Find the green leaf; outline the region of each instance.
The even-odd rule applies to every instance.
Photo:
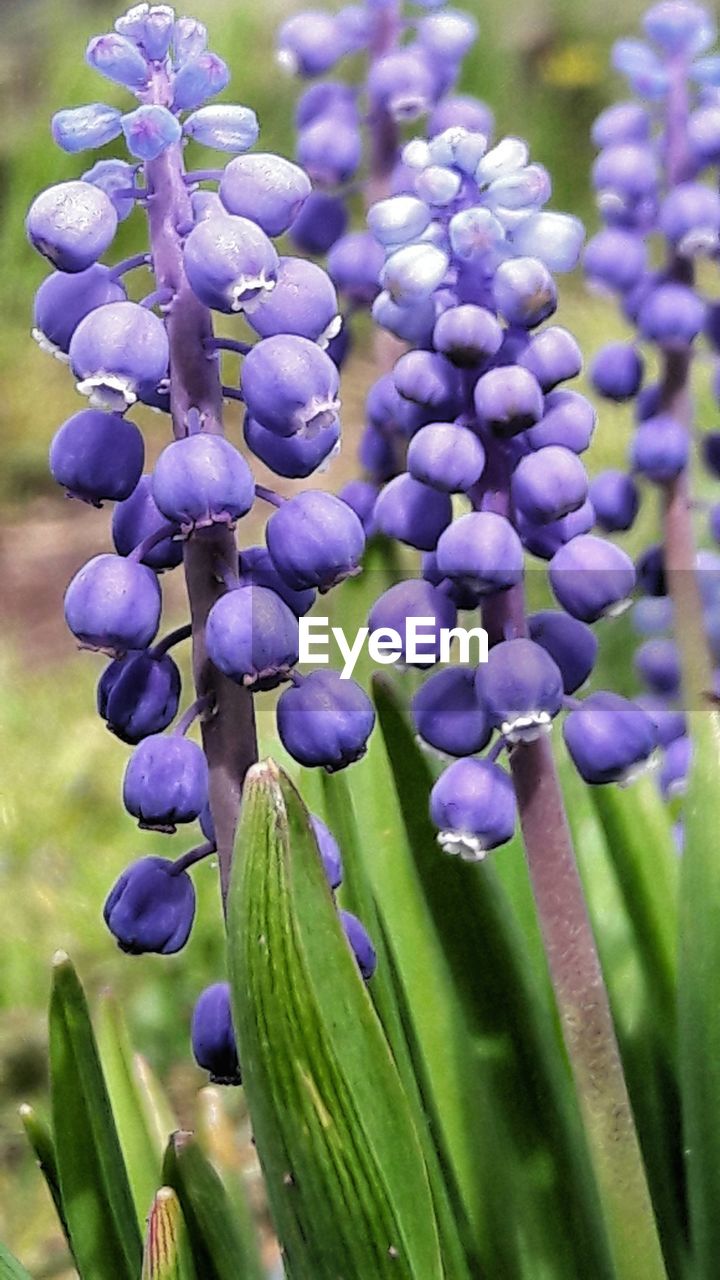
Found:
[[[162,1187],[155,1195],[148,1218],[141,1280],[195,1280],[196,1276],[179,1199],[171,1187]]]
[[[252,769],[245,783],[236,861],[229,903],[229,960],[237,1032],[250,1112],[273,1215],[291,1280],[384,1280],[440,1280],[443,1276],[430,1189],[412,1114],[382,1030],[343,933],[323,871],[307,814],[291,782],[271,761]]]
[[[49,1124],[37,1114],[33,1107],[24,1103],[18,1111],[27,1137],[34,1153],[52,1199],[66,1241],[70,1244],[69,1232],[63,1208],[55,1148]]]
[[[720,1255],[720,1020],[720,858],[718,848],[718,816],[720,812],[720,714],[713,708],[688,712],[694,752],[684,810],[685,840],[680,876],[679,1045],[684,1147],[688,1184],[694,1280],[716,1280]]]
[[[163,1179],[177,1194],[187,1228],[193,1260],[200,1280],[265,1280],[255,1241],[244,1234],[219,1176],[205,1157],[192,1134],[179,1132],[173,1135],[168,1146],[163,1167]]]
[[[167,1101],[163,1096],[146,1062],[140,1065],[131,1045],[126,1025],[117,1001],[110,993],[104,992],[100,999],[96,1016],[97,1039],[104,1075],[136,1209],[140,1230],[143,1231],[160,1180],[163,1154],[170,1135],[178,1126]]]
[[[55,958],[50,1013],[50,1067],[53,1132],[62,1200],[74,1257],[83,1280],[137,1280],[141,1268],[142,1246],[130,1188],[83,990],[68,956],[60,952]]]
[[[227,1113],[224,1102],[229,1090],[212,1086],[207,1086],[198,1093],[197,1104],[196,1137],[203,1152],[221,1178],[231,1205],[236,1227],[245,1242],[244,1251],[248,1257],[256,1258],[258,1239],[243,1168],[242,1142]]]
[[[32,1280],[31,1275],[10,1252],[5,1245],[0,1242],[0,1280]]]

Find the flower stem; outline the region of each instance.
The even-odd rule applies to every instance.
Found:
[[[561,788],[549,738],[544,736],[532,742],[515,744],[509,755],[530,879],[565,1043],[575,1083],[609,1243],[618,1280],[663,1280],[666,1274],[608,998],[567,821]],[[505,639],[528,636],[523,586],[489,596],[481,612],[491,645]],[[508,461],[502,446],[495,448],[490,468],[489,487],[484,496],[484,506],[510,515]]]
[[[202,724],[202,737],[210,774],[210,804],[216,837],[223,904],[227,896],[243,780],[248,769],[258,759],[253,700],[250,692],[229,680],[208,659],[205,638],[207,614],[225,589],[217,574],[218,563],[233,563],[237,556],[234,534],[223,524],[195,531],[185,544],[184,563],[192,626],[194,679],[198,697],[209,696],[216,713]],[[193,294],[185,275],[180,228],[192,224],[192,213],[181,145],[174,145],[145,166],[149,195],[148,208],[152,254],[158,287],[171,289],[175,300],[167,318],[171,377],[171,409],[174,435],[179,439],[187,435],[189,415],[197,411],[204,431],[223,435],[222,392],[217,363],[207,358],[207,342],[213,338],[211,314]],[[157,71],[153,82],[152,99],[160,105],[168,105],[169,85],[165,72]]]

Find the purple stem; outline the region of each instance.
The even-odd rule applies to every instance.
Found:
[[[564,801],[549,736],[544,735],[534,741],[511,746],[509,756],[528,869],[567,1052],[572,1069],[618,1277],[664,1277],[664,1270],[649,1193],[607,994],[566,815]],[[523,584],[488,597],[482,607],[482,619],[491,646],[505,639],[528,637]],[[512,519],[510,496],[510,459],[506,447],[501,442],[490,448],[486,481],[476,504]]]
[[[192,633],[192,628],[191,624],[184,624],[170,632],[165,636],[152,648],[151,653],[153,657],[160,658],[170,651],[170,649],[176,645],[191,637]]]
[[[185,736],[195,721],[198,717],[203,717],[210,711],[212,704],[210,697],[205,695],[197,698],[186,710],[174,728],[173,733],[179,736]]]
[[[149,552],[155,547],[164,541],[178,534],[178,526],[168,520],[161,525],[133,548],[127,559],[140,563]]]
[[[683,693],[686,709],[694,711],[702,708],[712,688],[712,660],[703,623],[703,609],[699,582],[695,570],[697,550],[694,535],[689,470],[687,466],[664,490],[664,549],[666,574],[675,617],[678,622],[675,633],[683,667]],[[679,58],[671,65],[669,90],[666,106],[665,167],[667,188],[671,188],[692,176],[687,137],[687,124],[690,107],[688,87],[688,68],[684,58]],[[690,385],[693,353],[690,345],[678,350],[664,352],[660,397],[661,411],[668,413],[692,435],[693,419]],[[673,253],[670,257],[669,272],[672,279],[691,287],[695,281],[692,262]]]
[[[200,861],[215,853],[216,849],[215,843],[211,841],[207,841],[201,845],[187,852],[175,860],[169,874],[174,876],[182,873]]]
[[[151,256],[147,253],[140,253],[127,258],[123,260],[110,269],[110,274],[111,278],[118,279],[123,275],[143,266],[152,269],[152,263]]]
[[[280,507],[286,500],[284,497],[273,490],[265,486],[255,484],[255,493],[258,498],[276,507]]]
[[[236,560],[237,550],[233,532],[223,524],[195,531],[184,546],[184,565],[192,620],[194,681],[198,695],[211,697],[216,713],[202,724],[202,736],[210,774],[210,804],[218,851],[223,904],[228,892],[244,774],[258,757],[252,693],[220,673],[208,659],[205,638],[206,620],[211,607],[225,590],[216,566]],[[224,435],[222,392],[217,363],[207,359],[205,343],[213,338],[211,312],[194,296],[185,274],[181,238],[178,228],[192,223],[192,211],[180,144],[175,144],[144,167],[149,191],[148,212],[153,260],[158,286],[172,289],[175,302],[166,320],[170,349],[172,422],[175,438],[184,438],[192,409],[198,410],[206,432]],[[169,105],[170,91],[166,73],[157,70],[153,81],[152,100],[161,105]]]

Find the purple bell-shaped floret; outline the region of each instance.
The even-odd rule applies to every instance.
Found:
[[[174,732],[168,735],[156,734],[143,739],[135,749],[126,768],[123,784],[123,800],[127,811],[135,817],[142,828],[153,829],[173,833],[177,824],[195,821],[208,801],[208,765],[203,749],[193,741]]]
[[[632,343],[616,341],[607,344],[599,350],[594,358],[590,371],[590,377],[594,388],[601,396],[619,402],[627,401],[636,396],[641,386],[644,370],[644,364],[640,354]]]
[[[58,270],[70,273],[82,272],[98,261],[112,243],[117,226],[117,214],[109,197],[96,186],[84,181],[68,181],[48,188],[35,198],[26,216],[26,229],[29,240]]]
[[[297,617],[303,616],[311,609],[316,597],[315,591],[311,588],[296,591],[290,587],[279,574],[266,547],[262,546],[254,546],[242,549],[239,560],[238,579],[240,586],[255,586],[267,588],[279,596],[288,606]]]
[[[512,524],[504,516],[491,512],[472,512],[458,518],[442,533],[437,545],[437,563],[440,573],[482,595],[508,589],[519,584],[523,577],[524,560],[522,543]]]
[[[324,870],[330,889],[334,892],[339,888],[343,878],[343,867],[341,854],[337,841],[324,822],[317,815],[310,814],[310,821],[320,854]]]
[[[97,710],[111,731],[124,742],[135,745],[150,735],[161,733],[172,721],[177,713],[181,689],[180,673],[172,657],[167,653],[156,655],[150,650],[129,653],[109,664],[99,681],[97,693]]]
[[[155,465],[152,478],[152,494],[158,509],[185,533],[216,523],[233,524],[250,510],[255,498],[254,480],[246,461],[235,447],[221,435],[198,432],[170,443],[160,455]]]
[[[184,246],[184,263],[189,283],[199,300],[212,309],[229,314],[251,309],[259,304],[266,293],[272,290],[277,279],[279,260],[276,250],[264,230],[248,218],[228,215],[210,217],[196,224],[187,236]]]
[[[492,731],[485,706],[476,689],[475,669],[465,666],[451,666],[434,673],[422,685],[412,699],[412,717],[417,732],[428,745],[445,754],[458,757],[473,755],[487,747]]]
[[[594,622],[606,614],[615,614],[627,607],[628,599],[635,585],[635,570],[631,560],[622,549],[591,534],[581,534],[559,548],[551,560],[549,572],[551,588],[560,606],[574,617],[585,622]]]
[[[364,981],[369,981],[374,974],[377,966],[377,957],[375,949],[366,929],[355,915],[341,908],[339,916],[342,927]]]
[[[555,610],[546,610],[530,615],[528,619],[528,631],[531,640],[545,649],[559,669],[562,677],[564,693],[570,695],[583,685],[593,671],[598,651],[598,641],[592,630],[584,623],[563,612]]]
[[[404,472],[390,481],[379,493],[374,510],[374,515],[377,528],[385,534],[420,550],[429,551],[437,545],[438,539],[452,519],[452,505],[448,493],[421,482],[408,472]]]
[[[195,891],[187,871],[176,869],[172,861],[153,856],[142,858],[130,865],[122,874],[107,898],[103,913],[106,924],[124,952],[136,955],[154,953],[167,955],[177,953],[188,940],[195,914]]]
[[[126,296],[124,287],[120,281],[113,278],[110,269],[102,264],[96,263],[84,271],[73,274],[54,272],[42,282],[35,297],[33,320],[33,336],[40,346],[54,354],[67,355],[73,334],[81,320],[98,307],[110,303],[124,300]]]
[[[563,728],[563,736],[576,768],[585,781],[592,784],[629,781],[646,767],[657,746],[657,730],[655,724],[641,707],[612,692],[601,691],[592,694],[566,716]]]
[[[433,345],[455,365],[462,368],[472,368],[495,356],[502,345],[503,331],[496,317],[489,309],[471,303],[450,307],[441,313],[434,326]]]
[[[644,642],[636,651],[634,661],[635,668],[642,681],[651,692],[671,698],[679,692],[681,683],[681,668],[678,648],[674,640],[663,637],[655,637]]]
[[[242,586],[229,591],[218,599],[209,612],[206,630],[208,654],[215,665],[234,681],[254,689],[271,689],[288,677],[291,669],[297,662],[299,638],[297,617],[275,591],[260,586]]]
[[[93,558],[78,571],[66,589],[64,605],[67,625],[83,647],[97,649],[118,656],[132,649],[145,649],[155,637],[159,625],[161,609],[161,592],[156,574],[144,565],[112,554],[102,554]]]
[[[293,335],[278,335],[261,340],[246,356],[242,373],[242,388],[248,413],[267,429],[286,437],[301,432],[310,436],[337,422],[339,407],[339,375],[335,365],[328,355],[308,339]]]
[[[508,365],[492,369],[482,375],[475,386],[474,395],[475,408],[481,423],[499,437],[507,438],[533,427],[543,416],[543,393],[538,381],[530,371],[518,365]]]
[[[79,322],[70,343],[69,356],[73,372],[78,380],[77,388],[80,393],[88,396],[93,407],[122,412],[139,399],[152,396],[168,376],[169,345],[164,323],[150,310],[130,301],[123,301],[98,307]]]
[[[565,389],[556,389],[545,396],[542,418],[524,434],[523,439],[533,450],[552,445],[562,446],[580,454],[589,447],[597,419],[597,414],[592,404],[580,393]]]
[[[116,551],[122,556],[127,556],[142,543],[147,541],[149,547],[142,557],[141,563],[159,572],[176,567],[183,559],[183,541],[179,537],[179,527],[171,531],[159,541],[154,540],[168,524],[167,519],[158,508],[152,495],[152,475],[144,475],[140,479],[133,493],[114,508],[112,519],[112,536]]]
[[[498,643],[490,650],[487,663],[479,668],[476,677],[477,691],[492,725],[499,729],[505,739],[511,743],[532,741],[550,729],[553,719],[561,709],[564,693],[562,674],[556,663],[544,648],[530,639],[519,638]]]
[[[441,631],[454,628],[457,614],[456,606],[449,594],[422,578],[402,581],[393,585],[376,600],[369,614],[368,623],[371,632],[390,631],[397,633],[401,660],[409,665],[423,667],[434,665],[441,656]]]
[[[446,493],[466,493],[480,478],[485,467],[486,457],[484,448],[477,436],[467,429],[454,423],[439,422],[426,425],[417,432],[409,444],[407,458],[408,470],[415,480]]]
[[[274,237],[285,233],[296,219],[311,191],[311,182],[302,168],[277,155],[252,153],[232,160],[225,168],[219,187],[220,199],[229,213],[253,221],[269,236]]]
[[[639,508],[639,493],[633,477],[622,471],[613,468],[595,475],[590,483],[589,497],[595,511],[597,524],[605,533],[626,531],[633,526]]]
[[[692,743],[690,737],[686,735],[677,737],[668,745],[660,768],[659,781],[661,791],[664,798],[670,800],[685,793],[692,759]]]
[[[687,429],[670,414],[660,414],[643,421],[634,435],[631,447],[631,459],[634,469],[656,484],[668,484],[678,476],[688,465],[691,441]]]
[[[584,465],[575,453],[563,446],[549,445],[528,454],[520,460],[512,475],[511,486],[511,496],[516,509],[535,524],[544,524],[558,520],[581,507],[587,498],[589,481]]]
[[[228,982],[219,982],[208,987],[202,992],[195,1005],[192,1018],[191,1035],[193,1054],[198,1065],[209,1073],[212,1083],[223,1085],[240,1085],[242,1082],[232,1015],[230,988]]]
[[[299,432],[291,436],[281,436],[267,429],[250,416],[246,415],[243,428],[244,440],[253,454],[278,475],[289,478],[305,478],[327,465],[339,448],[340,434],[340,425],[337,421],[311,437]]]
[[[66,489],[69,495],[98,506],[105,500],[123,501],[132,494],[141,476],[144,459],[144,444],[142,434],[132,422],[117,415],[91,409],[76,413],[59,428],[51,443],[49,457],[50,470],[55,480]]]
[[[430,799],[430,815],[438,831],[438,842],[445,853],[460,856],[464,861],[477,862],[484,860],[487,852],[509,841],[513,836],[516,820],[516,802],[512,782],[502,768],[488,761],[470,758],[453,762],[441,775],[433,787]]]
[[[335,289],[328,275],[315,263],[295,257],[281,257],[275,288],[263,297],[261,303],[249,316],[249,323],[262,338],[285,334],[293,334],[318,343],[324,350],[332,338],[338,335],[342,322],[338,310],[338,302]]]
[[[365,754],[367,743],[375,722],[375,715],[371,702],[360,686],[350,679],[342,679],[337,671],[314,670],[297,685],[293,685],[284,691],[277,704],[277,724],[281,740],[287,751],[298,763],[312,767],[322,767],[329,772],[335,772],[355,762]]]
[[[361,522],[353,510],[339,498],[319,490],[307,490],[283,502],[270,518],[266,530],[267,546],[273,562],[281,577],[292,589],[316,588],[324,593],[343,579],[358,573],[365,544],[365,537]]]

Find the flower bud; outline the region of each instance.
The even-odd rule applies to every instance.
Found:
[[[598,526],[606,533],[626,531],[633,526],[639,507],[639,494],[633,478],[624,472],[612,469],[600,473],[593,478],[590,484],[589,495],[596,514]]]
[[[167,523],[166,517],[159,511],[152,494],[152,475],[146,475],[141,477],[134,491],[126,500],[115,507],[112,518],[112,535],[115,548],[119,556],[127,556],[145,540],[153,538]],[[175,567],[183,561],[183,543],[179,537],[179,526],[175,533],[169,532],[167,537],[156,543],[143,555],[141,563],[158,572]]]
[[[551,275],[544,263],[535,258],[519,257],[509,259],[499,265],[493,279],[493,296],[498,310],[509,325],[533,328],[555,312],[557,305],[557,291]]]
[[[661,414],[645,421],[635,432],[631,447],[632,464],[636,470],[657,484],[668,484],[688,466],[690,450],[690,438],[684,426],[669,414]]]
[[[181,126],[177,118],[165,107],[153,104],[139,106],[135,111],[122,116],[122,128],[130,154],[144,161],[154,160],[171,146],[178,143],[182,135]]]
[[[99,259],[113,241],[117,225],[117,214],[108,196],[96,186],[84,181],[68,181],[48,188],[35,198],[26,216],[26,229],[29,240],[60,271],[72,273],[83,272]]]
[[[161,595],[157,576],[144,565],[110,554],[103,554],[93,558],[79,570],[71,581],[65,594],[65,618],[69,628],[83,646],[120,655],[131,649],[145,649],[155,637],[160,621]]]
[[[578,454],[583,452],[589,447],[597,419],[597,415],[593,405],[580,393],[564,389],[556,389],[544,398],[542,418],[524,434],[523,439],[533,450],[552,445],[560,445]]]
[[[324,349],[340,329],[342,322],[338,312],[337,294],[329,277],[316,263],[294,257],[280,257],[276,283],[272,291],[263,296],[259,304],[248,317],[249,324],[262,338],[283,334],[291,334],[307,338]]]
[[[293,220],[290,230],[290,234],[295,246],[304,252],[320,256],[327,254],[346,231],[348,220],[347,210],[344,201],[339,197],[323,191],[312,191]]]
[[[485,467],[485,451],[477,436],[466,428],[452,423],[439,422],[426,425],[413,437],[408,448],[407,463],[409,473],[417,481],[446,493],[466,493],[479,479]]]
[[[657,733],[655,725],[642,708],[612,692],[598,692],[592,694],[577,708],[571,711],[564,721],[563,734],[569,753],[582,778],[588,783],[597,785],[613,782],[628,782],[646,767],[657,745]]]
[[[600,395],[618,402],[623,402],[635,397],[640,389],[644,370],[644,362],[633,344],[624,342],[613,342],[606,345],[597,352],[591,367],[590,376],[593,387]]]
[[[271,516],[266,528],[267,546],[276,569],[289,586],[296,590],[312,587],[324,592],[344,579],[357,573],[365,544],[365,538],[361,523],[353,510],[334,495],[317,490],[306,490],[285,501]]]
[[[460,856],[464,861],[477,862],[484,860],[487,852],[509,841],[514,833],[516,818],[516,805],[514,789],[509,776],[497,765],[488,761],[470,758],[454,762],[441,775],[433,787],[430,799],[430,812],[432,820],[439,830],[438,842],[445,853]]]
[[[218,105],[201,107],[186,119],[183,125],[183,133],[201,145],[225,152],[237,153],[246,151],[258,141],[259,127],[256,114],[250,107],[228,104]]]
[[[639,329],[644,337],[669,350],[682,348],[692,343],[702,331],[706,315],[706,305],[691,288],[681,284],[667,283],[652,289],[641,304],[637,320]]]
[[[132,864],[124,871],[107,898],[103,913],[106,924],[115,937],[121,949],[129,954],[157,953],[167,955],[177,953],[186,943],[192,927],[195,911],[195,892],[191,879],[185,871],[176,872],[172,862],[160,857],[144,857]]]
[[[133,423],[115,414],[108,414],[95,410],[85,410],[75,414],[62,425],[54,436],[50,446],[49,465],[54,478],[69,494],[99,507],[105,499],[120,501],[129,497],[141,477],[144,458],[144,442],[141,432]]]
[[[530,521],[537,524],[543,524],[555,521],[583,506],[588,494],[588,476],[582,463],[574,452],[561,446],[547,446],[524,456],[514,470],[511,481],[511,498],[516,507]]]
[[[706,8],[689,0],[662,0],[644,13],[643,24],[646,34],[669,56],[680,54],[692,57],[702,52],[714,43],[716,36],[716,26],[713,18]]]
[[[175,112],[195,109],[201,106],[207,99],[220,93],[228,84],[230,77],[229,71],[223,60],[214,53],[204,52],[197,57],[184,62],[175,73],[172,84],[173,96],[172,106]]]
[[[238,1059],[236,1038],[233,1026],[230,990],[228,982],[220,982],[207,987],[201,994],[196,1003],[192,1018],[191,1034],[193,1053],[198,1065],[209,1072],[212,1083],[223,1085],[239,1085],[242,1081]]]
[[[549,326],[534,334],[518,358],[518,365],[530,371],[535,377],[543,392],[547,393],[552,390],[560,383],[576,377],[582,370],[583,363],[581,351],[574,337],[565,329],[559,326]]]
[[[551,588],[558,602],[571,616],[590,623],[609,613],[623,609],[635,583],[635,571],[631,560],[621,548],[592,535],[585,534],[576,537],[561,547],[554,555],[549,570]]]
[[[370,306],[380,291],[378,280],[383,268],[384,257],[382,249],[369,232],[353,232],[341,237],[332,247],[328,256],[327,269],[338,290],[351,302],[364,307]]]
[[[528,619],[529,638],[546,651],[560,670],[565,695],[570,695],[583,685],[593,671],[598,649],[597,638],[588,626],[567,614],[551,609],[530,615]]]
[[[692,759],[692,743],[690,737],[686,735],[675,738],[667,747],[660,770],[659,782],[663,797],[667,800],[683,795],[687,788],[687,781]]]
[[[133,90],[144,89],[148,82],[150,69],[146,60],[135,44],[124,36],[116,33],[109,33],[91,39],[86,50],[86,60],[89,66],[110,80]]]
[[[135,200],[133,192],[135,177],[134,166],[121,159],[100,160],[81,176],[83,181],[97,187],[107,195],[113,205],[118,221],[124,221],[135,208]]]
[[[283,692],[277,703],[277,726],[282,743],[293,758],[301,764],[312,767],[322,767],[329,772],[335,772],[358,760],[365,754],[367,742],[375,722],[375,715],[371,702],[360,686],[350,679],[341,680],[339,672],[314,670],[297,686],[292,685]]]
[[[305,338],[292,335],[278,335],[264,339],[251,350],[245,360],[242,373],[242,388],[248,413],[267,429],[285,437],[300,432],[311,437],[336,422],[339,408],[338,392],[339,380],[337,369],[327,354]]]
[[[701,253],[709,253],[717,249],[720,229],[720,196],[717,191],[698,182],[685,182],[674,187],[666,196],[660,208],[659,219],[659,228],[681,256],[691,256]]]
[[[401,305],[412,306],[427,299],[443,281],[449,266],[448,256],[443,250],[430,243],[416,243],[399,248],[389,257],[382,270],[380,278],[382,284],[394,301]]]
[[[468,756],[484,750],[490,739],[492,731],[484,704],[476,689],[475,669],[461,666],[451,666],[443,669],[429,677],[420,687],[412,700],[412,717],[417,732],[424,741],[437,750],[452,756]]]
[[[63,272],[54,272],[43,281],[37,292],[34,303],[34,323],[33,336],[43,349],[48,349],[54,354],[67,354],[74,331],[83,318],[98,307],[107,303],[124,300],[126,295],[122,284],[113,278],[109,268],[101,264],[95,264],[83,271],[70,275]]]
[[[331,69],[347,50],[346,36],[336,16],[319,10],[309,10],[293,16],[281,25],[278,35],[278,61],[281,66],[292,73],[307,77],[322,75]]]
[[[583,264],[588,283],[592,286],[626,293],[640,283],[647,269],[648,259],[646,243],[641,236],[631,231],[612,226],[605,228],[589,241],[586,247]]]
[[[608,148],[616,144],[629,143],[643,143],[649,141],[652,125],[652,120],[648,109],[642,104],[630,101],[613,104],[602,111],[596,119],[592,128],[592,140],[598,149]]]
[[[309,814],[311,824],[323,865],[323,868],[331,890],[335,892],[341,885],[343,877],[343,868],[340,850],[336,840],[324,822],[317,816]]]
[[[387,590],[375,601],[368,618],[368,625],[371,631],[396,631],[400,638],[400,660],[411,665],[421,667],[434,665],[440,658],[440,631],[454,627],[456,620],[456,608],[450,596],[424,579],[409,579],[395,584]],[[408,633],[408,620],[422,619],[422,626],[415,636],[414,653],[411,648],[411,639]]]
[[[433,110],[427,125],[427,134],[431,139],[453,127],[460,127],[471,133],[484,135],[486,139],[491,139],[494,131],[494,118],[491,108],[485,103],[470,95],[457,94],[444,96]]]
[[[340,427],[337,421],[309,438],[301,433],[290,436],[281,436],[268,430],[247,414],[244,421],[244,440],[253,454],[278,475],[290,478],[305,478],[328,463],[339,449]]]
[[[511,364],[489,370],[479,378],[474,389],[475,408],[482,425],[486,427],[502,438],[508,438],[528,429],[543,417],[543,396],[541,388],[535,376],[528,370],[519,365]]]
[[[202,748],[191,740],[176,734],[165,735],[157,734],[143,739],[135,749],[126,768],[123,784],[123,799],[125,807],[138,821],[140,827],[173,833],[178,823],[194,822],[208,801],[208,765]]]
[[[416,46],[406,46],[375,59],[371,65],[367,79],[367,90],[371,105],[371,109],[385,111],[397,122],[415,121],[428,112],[437,95],[435,78],[428,53]]]
[[[209,611],[206,633],[208,653],[215,666],[235,682],[253,689],[267,690],[274,688],[283,680],[287,679],[291,669],[298,661],[298,621],[288,606],[274,591],[259,586],[242,586],[229,591],[218,599]]]
[[[101,103],[93,103],[85,106],[58,111],[53,117],[51,124],[52,136],[57,145],[70,154],[100,147],[118,137],[121,131],[121,112],[117,109]]]
[[[156,657],[152,651],[131,652],[109,664],[99,681],[97,693],[98,714],[105,720],[109,729],[124,742],[135,745],[148,736],[161,733],[172,722],[177,712],[181,689],[180,673],[175,663],[168,653]]]
[[[340,909],[339,916],[344,932],[364,981],[369,981],[375,972],[377,964],[377,956],[371,940],[366,930],[358,918],[348,911]]]
[[[322,187],[333,187],[349,182],[356,172],[362,160],[362,135],[357,124],[346,119],[322,116],[303,128],[298,135],[296,149],[296,158],[313,182]]]
[[[471,303],[448,308],[438,318],[434,326],[433,346],[455,365],[461,368],[471,368],[496,355],[502,345],[503,331],[495,316],[486,308]]]
[[[428,551],[434,548],[442,532],[449,524],[452,518],[452,505],[448,494],[421,482],[408,473],[402,473],[394,478],[380,491],[374,509],[374,515],[377,528],[387,535],[418,549]]]
[[[306,174],[298,166],[279,156],[260,153],[237,157],[226,166],[220,183],[219,192],[222,201],[228,212],[256,222],[270,237],[283,234],[291,225],[311,192],[311,184]]]
[[[216,523],[233,524],[249,511],[254,502],[255,492],[252,474],[244,458],[225,437],[201,431],[170,443],[162,452],[156,462],[152,478],[152,495],[159,510],[185,533]]]
[[[523,581],[524,561],[522,544],[512,524],[504,516],[491,512],[472,512],[455,519],[441,535],[437,545],[437,566],[443,575],[481,595],[509,589]]]
[[[667,697],[676,695],[680,691],[681,677],[680,659],[677,646],[673,640],[662,638],[656,638],[645,641],[635,652],[634,661],[635,670],[642,681],[651,692]]]
[[[581,253],[585,235],[583,223],[574,216],[552,211],[539,211],[524,218],[513,230],[512,240],[515,253],[542,261],[551,272],[560,273],[571,271],[577,266]]]
[[[313,589],[294,590],[282,579],[274,565],[266,547],[256,546],[242,549],[239,560],[238,577],[240,586],[256,586],[270,589],[283,600],[297,617],[304,616],[310,609],[315,601],[316,595]]]

